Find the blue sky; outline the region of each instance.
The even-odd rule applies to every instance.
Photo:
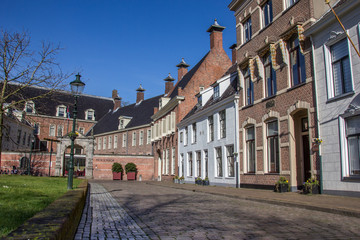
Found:
[[[58,61],[65,72],[80,72],[86,85],[84,92],[87,94],[110,97],[113,89],[117,89],[120,97],[125,101],[132,103],[136,100],[136,90],[140,84],[146,89],[145,98],[152,97],[164,93],[164,79],[170,72],[173,77],[177,79],[177,70],[176,65],[184,58],[191,68],[209,51],[210,47],[209,35],[206,31],[217,17],[219,24],[226,27],[223,33],[223,47],[231,58],[230,46],[236,42],[235,23],[235,18],[233,14],[226,6],[232,1],[214,0],[69,0],[2,0],[0,11],[0,18],[1,28],[11,31],[29,31],[31,38],[32,46],[38,46],[42,40],[60,44],[64,49],[58,56]],[[75,75],[70,81],[75,79]]]

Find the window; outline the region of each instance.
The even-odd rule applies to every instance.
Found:
[[[172,150],[172,156],[171,171],[171,175],[174,175],[175,173],[175,153],[176,155],[175,151],[175,147],[173,147]]]
[[[144,133],[143,131],[140,131],[139,138],[139,145],[143,145]]]
[[[107,137],[103,137],[103,148],[105,151],[107,142]]]
[[[124,127],[124,120],[119,120],[119,129],[123,129]]]
[[[208,119],[208,127],[209,131],[208,129],[209,134],[208,138],[209,142],[214,140],[214,125],[213,116],[209,116]]]
[[[250,70],[248,66],[244,72],[244,77],[246,92],[246,104],[249,105],[253,104],[254,102],[254,85],[251,79],[250,72]]]
[[[9,141],[10,140],[11,128],[11,127],[6,125],[5,130],[6,130],[5,132],[6,136],[5,134],[6,137],[6,140]]]
[[[124,132],[123,137],[122,147],[126,147],[127,145],[127,134],[125,133]]]
[[[29,134],[28,137],[27,146],[30,146],[31,140],[31,134]]]
[[[332,76],[333,80],[334,96],[336,96],[352,91],[352,85],[351,74],[349,54],[347,39],[343,39],[330,47],[331,55]]]
[[[164,172],[168,175],[170,171],[170,163],[169,160],[170,162],[169,156],[170,158],[169,153],[169,149],[166,149],[166,172]]]
[[[217,175],[215,176],[220,177],[224,176],[223,175],[222,170],[222,151],[221,147],[217,147],[219,148],[215,148],[216,158],[216,168],[217,172],[216,173]]]
[[[292,84],[292,86],[295,86],[299,84],[304,83],[306,79],[305,66],[305,59],[303,55],[300,50],[299,41],[298,37],[294,35],[289,42],[290,63],[290,69]]]
[[[228,173],[228,177],[234,177],[235,175],[235,170],[234,153],[234,146],[232,145],[226,147],[227,166]]]
[[[226,136],[226,117],[225,110],[224,110],[220,112],[219,112],[220,134],[220,138],[225,138]]]
[[[116,136],[118,135],[114,136],[114,149],[116,149],[118,144],[118,136]]]
[[[192,152],[189,152],[188,155],[188,176],[193,176],[193,165]]]
[[[55,127],[56,129],[55,125],[50,125],[49,132],[49,136],[55,136],[55,130],[56,132]]]
[[[271,55],[272,54],[268,53],[264,56],[263,61],[264,65],[265,81],[266,97],[268,97],[272,96],[276,94],[276,73],[272,66],[271,59]]]
[[[84,128],[82,127],[79,128],[79,133],[80,133],[84,135]]]
[[[180,160],[181,174],[179,173],[180,176],[185,176],[184,173],[184,155],[182,154],[180,154]]]
[[[180,135],[180,143],[184,142],[183,141],[183,132],[181,130]]]
[[[150,144],[151,142],[151,130],[149,130],[151,129],[147,130],[147,144]]]
[[[85,113],[86,117],[86,120],[95,120],[94,114],[94,110],[90,109],[88,110],[86,110],[86,115]]]
[[[132,141],[132,146],[136,146],[136,132],[133,132]]]
[[[205,172],[205,177],[208,177],[208,151],[206,150],[204,150],[204,158]]]
[[[21,136],[22,131],[19,129],[17,135],[17,143],[20,144]]]
[[[348,147],[348,156],[349,176],[352,177],[360,177],[360,116],[354,116],[356,117],[347,118],[346,121],[346,135]]]
[[[201,107],[202,105],[202,95],[198,96],[197,101],[198,99],[198,103]]]
[[[108,149],[111,149],[112,145],[113,147],[112,142],[112,136],[109,136],[108,141]]]
[[[272,4],[272,0],[268,0],[263,6],[262,8],[263,14],[263,27],[267,27],[273,20],[273,15]]]
[[[62,125],[58,125],[57,130],[57,136],[63,136],[63,126]]]
[[[102,148],[102,138],[98,138],[98,150],[101,150]]]
[[[248,42],[251,39],[252,35],[252,29],[251,18],[248,18],[243,24],[243,43],[244,43]]]
[[[192,143],[196,143],[197,141],[197,132],[196,123],[193,123],[192,126]]]
[[[290,7],[298,1],[299,0],[285,0],[285,4],[286,8],[289,8]]]
[[[247,160],[247,172],[250,173],[255,173],[255,130],[254,126],[253,126],[246,129],[246,144],[247,156],[246,154]]]
[[[185,132],[184,141],[184,145],[187,145],[188,143],[188,127],[185,127]]]
[[[57,111],[57,116],[61,117],[65,117],[66,107],[64,106],[58,106]]]
[[[279,149],[278,128],[278,124],[277,120],[266,123],[268,124],[267,125],[267,151],[268,167],[268,171],[271,173],[278,173],[279,171]]]
[[[196,153],[196,163],[197,171],[196,173],[198,177],[201,177],[201,152],[199,151],[197,152]]]
[[[162,174],[165,174],[165,166],[166,162],[165,164],[166,158],[166,152],[167,151],[163,150],[163,158],[161,162],[162,162]]]
[[[35,111],[34,102],[30,101],[28,102],[26,102],[25,107],[25,112],[28,113],[34,113]]]
[[[23,136],[23,140],[22,144],[25,145],[26,143],[26,132],[24,132]]]
[[[216,99],[220,96],[219,85],[218,85],[214,86],[213,90],[214,88],[214,93],[213,98]]]
[[[35,123],[34,126],[34,135],[39,135],[40,133],[40,124],[39,123]]]

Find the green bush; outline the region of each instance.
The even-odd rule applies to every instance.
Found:
[[[131,172],[137,172],[137,168],[135,164],[133,163],[128,163],[125,165],[125,169],[126,173]]]
[[[119,163],[113,163],[112,168],[112,172],[117,172],[115,173],[123,172],[123,168],[121,164]]]

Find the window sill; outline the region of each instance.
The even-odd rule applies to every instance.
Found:
[[[252,107],[254,104],[251,104],[247,105],[241,108],[243,109],[241,110],[246,109]]]
[[[349,97],[353,96],[356,93],[353,91],[346,93],[330,98],[325,102],[327,103],[329,103],[333,102]]]
[[[292,88],[287,89],[287,92],[291,91],[295,89],[303,86],[306,85],[306,82],[302,82],[304,83],[300,83],[296,85],[291,87]]]
[[[214,178],[216,179],[223,179],[223,177],[221,177],[217,176],[217,177]]]
[[[280,175],[280,173],[277,173],[273,172],[275,173],[270,172],[268,173],[263,174],[266,175]]]
[[[262,99],[262,102],[264,102],[268,100],[272,99],[276,97],[276,94],[274,94],[274,95],[266,97]]]
[[[360,176],[355,176],[351,177],[343,177],[342,181],[345,182],[360,182]]]
[[[225,179],[232,180],[236,179],[235,178],[234,176],[232,177],[225,177]]]
[[[255,172],[247,172],[249,173],[244,173],[244,175],[256,175]]]

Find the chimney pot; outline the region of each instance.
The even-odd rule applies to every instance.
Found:
[[[175,66],[178,67],[178,80],[179,82],[188,71],[188,69],[187,69],[190,65],[187,64],[184,60],[184,58],[182,58],[181,62],[177,65]]]
[[[144,100],[144,93],[145,89],[142,88],[141,83],[139,87],[136,91],[137,91],[137,94],[136,103],[138,103]]]
[[[206,31],[210,33],[210,50],[219,50],[223,49],[222,44],[222,31],[226,28],[224,27],[219,25],[217,21],[217,19],[215,19],[214,24],[210,26],[208,30]]]

